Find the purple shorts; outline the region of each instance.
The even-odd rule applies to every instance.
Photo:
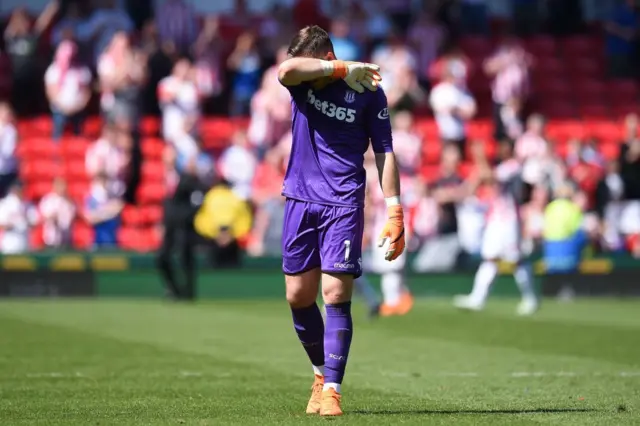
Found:
[[[323,272],[345,274],[350,274],[357,278],[362,274],[362,242],[364,227],[364,209],[355,207],[330,206],[309,202],[286,199],[282,240],[283,270],[285,274],[296,274],[319,267]]]

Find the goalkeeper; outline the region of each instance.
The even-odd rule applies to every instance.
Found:
[[[388,211],[388,219],[381,237],[386,260],[393,261],[403,252],[405,244],[398,171],[392,145],[391,129],[386,96],[379,86],[380,78],[377,65],[336,60],[329,35],[317,25],[301,29],[289,46],[288,59],[279,66],[279,81],[291,92],[293,117],[293,143],[282,192],[286,200],[282,247],[287,300],[291,308],[295,330],[311,362],[315,378],[306,413],[328,416],[341,415],[341,385],[345,372],[352,336],[351,298],[354,280],[361,275],[365,187],[364,155],[371,141],[375,155],[380,180]],[[316,299],[321,285],[326,311],[326,330]]]

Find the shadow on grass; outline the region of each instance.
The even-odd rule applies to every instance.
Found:
[[[409,409],[405,410],[362,410],[350,411],[351,413],[363,415],[403,415],[412,414],[435,415],[477,414],[503,414],[507,415],[512,414],[539,414],[562,413],[580,413],[597,412],[597,409],[583,408],[539,408],[537,409],[488,409],[484,410],[480,409],[475,410],[473,409],[467,410],[463,409],[457,410],[430,410],[426,409],[416,410]]]

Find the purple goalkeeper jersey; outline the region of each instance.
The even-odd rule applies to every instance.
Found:
[[[337,80],[320,89],[315,89],[309,83],[288,87],[292,97],[293,140],[291,153],[282,191],[283,196],[293,199],[333,206],[362,207],[364,203],[366,174],[364,167],[364,155],[368,148],[370,139],[375,153],[392,152],[392,137],[386,96],[381,88],[374,92],[368,90],[361,94],[354,91],[343,80]]]

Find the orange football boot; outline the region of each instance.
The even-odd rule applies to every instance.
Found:
[[[387,317],[391,316],[396,315],[396,306],[393,306],[384,303],[380,305],[379,311],[379,315],[382,317]]]
[[[317,414],[320,412],[321,406],[322,393],[324,382],[324,377],[319,375],[315,375],[314,383],[311,387],[312,393],[307,406],[306,411],[307,414]]]
[[[406,315],[412,308],[414,304],[414,298],[410,292],[407,291],[403,293],[397,306],[395,306],[395,310],[397,315]]]
[[[332,388],[330,388],[322,392],[320,412],[319,414],[322,416],[340,416],[344,414],[340,406],[341,395]]]

